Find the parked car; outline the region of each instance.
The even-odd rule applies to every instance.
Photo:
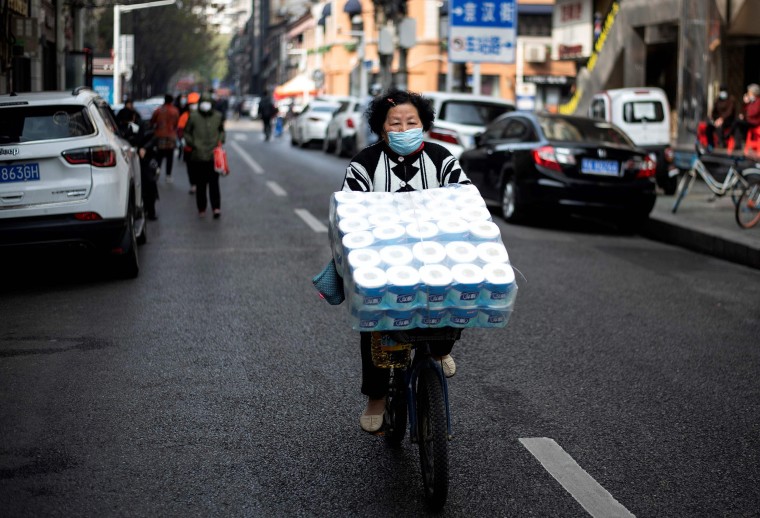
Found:
[[[305,106],[299,115],[294,118],[290,126],[291,141],[292,145],[299,145],[302,147],[306,147],[310,145],[312,141],[316,140],[321,142],[326,136],[327,126],[334,114],[341,106],[340,102],[327,101],[315,99]]]
[[[656,183],[668,194],[675,194],[678,177],[669,173],[674,156],[670,141],[671,122],[670,115],[670,108],[666,94],[662,89],[649,87],[629,88],[611,89],[595,94],[590,105],[588,115],[594,118],[612,123],[626,133],[635,144],[649,151],[656,162]]]
[[[146,216],[143,205],[139,158],[135,149],[120,135],[112,112],[107,103],[92,90],[78,88],[71,92],[46,92],[0,95],[0,247],[27,248],[40,245],[72,245],[92,248],[108,256],[116,272],[122,277],[136,277],[139,271],[137,245],[146,241]]]
[[[357,134],[360,129],[366,111],[369,98],[361,99],[352,97],[348,101],[343,103],[328,124],[325,138],[323,142],[323,150],[326,152],[333,152],[339,156],[352,156],[360,150],[358,146]]]
[[[620,129],[609,123],[588,118],[525,112],[512,112],[495,119],[476,140],[476,147],[463,153],[460,158],[461,165],[489,204],[500,206],[506,221],[516,221],[538,209],[566,209],[570,211],[600,213],[616,218],[618,222],[634,226],[646,221],[655,201],[655,164],[645,150],[637,147]]]
[[[431,92],[426,92],[422,95],[432,101],[436,116],[433,126],[424,136],[424,140],[440,144],[447,148],[457,159],[464,150],[474,147],[474,135],[484,132],[485,126],[502,114],[515,110],[515,106],[512,102],[492,97],[461,93]]]

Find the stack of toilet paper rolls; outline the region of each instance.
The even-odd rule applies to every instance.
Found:
[[[517,290],[514,273],[499,230],[476,187],[456,184],[447,187],[402,193],[368,192],[337,192],[332,195],[330,209],[330,234],[334,260],[343,280],[353,329],[364,331],[399,330],[436,327],[506,327],[513,307]]]

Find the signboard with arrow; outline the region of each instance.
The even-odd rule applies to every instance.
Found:
[[[515,0],[449,0],[449,62],[496,63],[514,63],[517,26],[517,8]]]

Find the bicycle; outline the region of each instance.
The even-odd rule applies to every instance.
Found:
[[[443,508],[447,499],[449,478],[448,467],[448,443],[452,438],[448,383],[439,362],[434,359],[430,351],[430,343],[439,340],[458,339],[462,331],[458,329],[416,329],[409,332],[396,331],[372,334],[372,356],[376,366],[390,369],[389,384],[383,426],[377,434],[383,435],[390,447],[399,447],[404,439],[408,422],[410,440],[419,446],[420,465],[426,502],[432,510],[439,510]]]
[[[743,189],[735,208],[735,217],[738,224],[741,228],[748,229],[753,227],[760,222],[760,179],[753,178],[747,187]]]
[[[739,169],[739,164],[748,158],[743,155],[735,155],[727,156],[731,161],[727,174],[723,182],[718,182],[709,171],[701,159],[705,152],[701,144],[696,144],[696,156],[690,169],[680,178],[676,191],[676,198],[671,213],[676,213],[681,203],[691,188],[697,176],[701,177],[710,190],[717,196],[722,196],[730,191],[732,201],[736,206],[740,193],[737,189],[746,188],[749,182],[748,177],[756,177],[760,179],[760,169],[752,168]]]

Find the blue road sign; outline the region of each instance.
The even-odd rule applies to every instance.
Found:
[[[516,0],[449,0],[449,43],[448,47],[449,61],[454,62],[499,63],[515,63],[515,57],[517,18]]]

